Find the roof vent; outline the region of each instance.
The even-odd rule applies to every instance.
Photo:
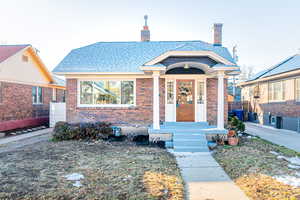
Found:
[[[141,30],[141,41],[144,42],[150,41],[150,32],[149,28],[147,24],[148,17],[146,14],[144,17],[145,23],[143,27],[143,30]]]

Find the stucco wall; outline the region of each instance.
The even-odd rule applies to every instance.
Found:
[[[12,81],[21,83],[36,84],[48,84],[49,82],[47,81],[39,70],[38,65],[34,60],[28,51],[23,51],[23,50],[10,57],[6,60],[1,63],[0,64],[0,80]],[[22,59],[22,55],[27,56],[28,60],[27,62],[23,61]]]

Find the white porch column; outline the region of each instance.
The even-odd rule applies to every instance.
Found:
[[[220,71],[219,73],[218,71],[218,97],[217,116],[217,128],[220,129],[224,129],[224,94],[224,72]]]
[[[153,80],[153,128],[156,129],[160,129],[160,122],[159,107],[159,72],[153,72],[153,76],[152,74]]]

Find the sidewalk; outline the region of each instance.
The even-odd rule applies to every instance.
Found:
[[[261,137],[261,138],[269,141],[276,144],[287,147],[287,148],[300,152],[300,133],[293,131],[282,129],[278,129],[254,123],[247,122],[245,123],[246,127],[246,131],[245,132],[250,134],[253,135]]]
[[[0,139],[0,146],[2,146],[9,143],[15,142],[21,140],[27,139],[29,138],[38,136],[50,133],[52,132],[53,128],[46,128],[48,129],[44,129],[36,131],[29,133],[24,134],[16,136],[13,136],[5,138]]]
[[[210,152],[193,153],[187,152],[177,152],[169,151],[175,155],[177,162],[181,170],[182,175],[186,185],[186,189],[187,193],[186,197],[190,200],[248,200],[248,199],[238,186],[236,186],[232,180],[228,176],[215,160],[212,156]]]

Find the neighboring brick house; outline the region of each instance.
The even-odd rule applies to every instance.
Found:
[[[221,46],[222,24],[214,24],[214,44],[198,41],[150,41],[150,32],[146,23],[141,33],[141,42],[100,42],[73,50],[60,62],[53,72],[58,75],[62,75],[66,77],[67,97],[66,108],[68,122],[96,121],[105,121],[124,126],[147,126],[153,124],[153,129],[160,129],[160,122],[208,122],[212,125],[216,125],[223,130],[227,119],[227,74],[234,72],[238,72],[239,68],[226,48]]]
[[[52,75],[47,69],[41,60],[36,51],[31,45],[0,45],[0,131],[4,131],[33,126],[43,125],[48,124],[49,118],[49,105],[51,101],[60,102],[65,101],[65,90],[64,81]]]
[[[242,98],[244,109],[249,112],[249,120],[262,124],[300,132],[300,55],[296,54],[274,66],[257,74],[249,80],[239,84],[242,88]]]

